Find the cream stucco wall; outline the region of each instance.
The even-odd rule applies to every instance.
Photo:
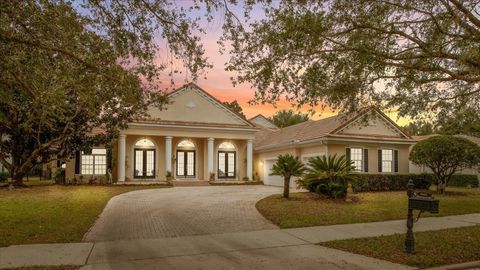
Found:
[[[385,120],[381,118],[381,116],[376,115],[371,117],[371,119],[368,119],[368,126],[363,123],[361,118],[354,122],[349,125],[337,133],[340,134],[350,134],[367,135],[382,136],[397,137],[401,136],[396,132],[394,130]]]
[[[211,100],[207,95],[194,88],[189,88],[180,91],[180,93],[170,98],[171,104],[167,105],[166,109],[161,111],[156,107],[150,107],[148,111],[149,115],[153,118],[157,118],[163,120],[192,122],[233,124],[240,125],[244,125],[246,123],[220,106],[216,105],[216,102]]]
[[[409,154],[409,145],[397,144],[389,144],[367,143],[359,143],[347,142],[341,143],[328,144],[328,154],[331,155],[337,154],[338,155],[345,155],[347,147],[357,147],[364,148],[368,149],[369,153],[369,159],[368,163],[369,171],[368,173],[378,173],[378,149],[391,149],[399,151],[399,163],[398,161],[399,169],[398,174],[409,174],[409,162],[408,158]]]

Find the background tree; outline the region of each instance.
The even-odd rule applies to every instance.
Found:
[[[309,120],[309,118],[308,114],[303,114],[299,112],[295,112],[291,109],[289,110],[282,110],[278,111],[271,117],[268,119],[278,127],[281,128],[293,125],[304,122]]]
[[[437,181],[437,191],[443,194],[448,183],[452,175],[456,172],[462,169],[477,166],[480,164],[480,147],[476,144],[466,139],[449,135],[437,135],[422,141],[421,141],[414,145],[410,154],[410,160],[415,164],[421,166],[425,166],[431,169],[434,174]]]
[[[427,121],[423,120],[418,120],[420,121],[414,121],[403,127],[410,135],[420,136],[423,135],[429,135],[435,133],[436,131],[433,124]]]
[[[238,114],[244,118],[246,118],[246,116],[244,115],[242,107],[241,107],[237,101],[238,100],[233,100],[235,101],[227,102],[229,101],[222,102],[225,106]]]
[[[401,116],[419,117],[425,112],[434,114],[475,107],[480,101],[480,52],[477,47],[480,40],[480,29],[479,2],[472,0],[426,0],[362,1],[329,0],[325,1],[305,1],[300,4],[285,0],[267,7],[266,17],[252,22],[246,27],[238,27],[237,31],[228,31],[227,36],[232,41],[231,58],[226,70],[236,72],[234,83],[250,82],[257,90],[255,101],[273,103],[284,97],[295,104],[321,105],[354,112],[358,107],[373,104],[383,107],[397,108]]]
[[[271,175],[276,175],[284,177],[284,186],[283,197],[289,199],[289,193],[290,183],[291,177],[301,177],[305,169],[303,164],[298,157],[294,157],[293,155],[289,154],[279,155],[277,159],[271,170]]]
[[[440,119],[438,123],[439,129],[439,133],[451,135],[457,134],[461,134],[473,136],[480,137],[480,112],[470,108],[458,111]]]

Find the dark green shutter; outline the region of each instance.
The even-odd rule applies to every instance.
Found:
[[[378,149],[378,172],[382,172],[382,150],[380,149]]]
[[[347,161],[351,161],[351,149],[350,148],[346,148],[346,157]]]
[[[363,157],[364,161],[363,159],[364,165],[364,172],[368,172],[369,168],[368,167],[368,149],[363,149]]]
[[[398,172],[399,167],[398,160],[399,157],[397,156],[399,155],[398,150],[394,150],[394,172]]]
[[[75,154],[75,174],[80,174],[80,160],[81,158],[80,151],[76,151]]]

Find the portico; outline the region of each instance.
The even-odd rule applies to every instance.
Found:
[[[158,134],[148,135],[130,131],[118,137],[118,159],[117,173],[119,182],[128,181],[143,181],[147,180],[166,181],[167,171],[177,180],[210,180],[211,176],[215,180],[241,180],[246,177],[252,180],[253,154],[248,148],[252,149],[252,140],[248,138],[238,138],[239,136],[200,137],[198,132],[189,136],[185,134]]]

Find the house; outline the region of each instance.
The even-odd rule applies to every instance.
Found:
[[[268,175],[278,155],[288,153],[300,157],[303,162],[307,163],[310,158],[323,155],[346,155],[354,164],[357,173],[380,174],[409,174],[409,147],[415,143],[414,139],[402,131],[400,127],[381,111],[370,106],[354,115],[339,115],[315,121],[309,121],[277,130],[271,130],[263,129],[257,133],[254,142],[254,149],[255,171],[264,182],[269,185],[282,185],[283,181],[281,177]]]
[[[211,179],[221,181],[251,179],[256,176],[270,185],[282,184],[278,177],[269,175],[269,170],[279,154],[291,153],[300,156],[305,161],[314,156],[329,154],[347,154],[354,163],[359,173],[408,173],[408,149],[415,141],[406,134],[390,119],[380,111],[374,108],[369,108],[351,116],[336,116],[316,121],[311,121],[284,128],[278,129],[263,116],[259,115],[249,121],[227,108],[222,103],[195,84],[190,83],[171,93],[169,97],[171,102],[165,111],[152,106],[148,111],[149,117],[129,123],[127,129],[122,130],[111,152],[103,147],[94,147],[90,153],[79,152],[66,165],[66,179],[78,178],[103,177],[110,168],[113,176],[118,182],[151,180],[165,181],[169,173],[176,180],[206,181]]]
[[[256,126],[261,128],[272,129],[278,129],[278,127],[267,118],[261,114],[259,114],[247,120]]]

